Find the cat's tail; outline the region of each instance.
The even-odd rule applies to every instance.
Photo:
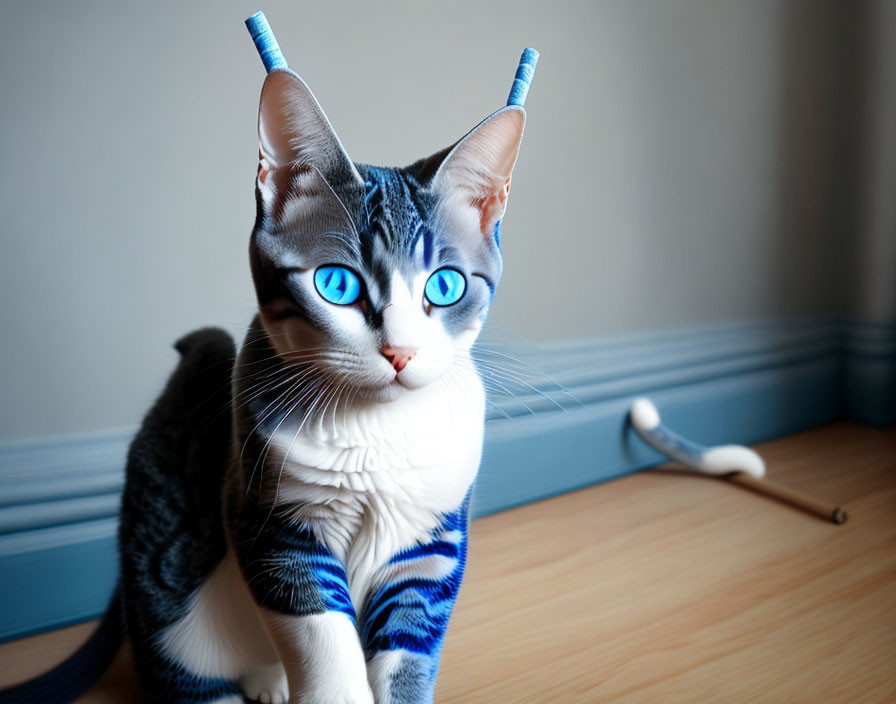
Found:
[[[66,704],[74,700],[89,689],[104,673],[122,646],[126,633],[120,583],[116,588],[107,611],[96,630],[78,650],[58,666],[34,679],[0,691],[0,704]]]

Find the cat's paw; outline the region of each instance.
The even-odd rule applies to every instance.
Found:
[[[271,691],[263,690],[258,693],[258,695],[253,699],[261,704],[287,704],[288,700],[287,694],[279,690]]]
[[[286,704],[289,700],[289,693],[286,675],[282,666],[280,664],[259,669],[243,676],[240,680],[240,687],[244,695],[252,701],[262,704]]]
[[[312,704],[374,704],[374,696],[366,680],[358,682],[331,683],[323,687],[308,687],[302,692],[293,695],[293,701]]]

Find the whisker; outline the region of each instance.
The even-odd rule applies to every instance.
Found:
[[[578,401],[571,393],[569,389],[545,372],[537,367],[531,364],[506,353],[496,350],[475,346],[471,351],[475,357],[476,354],[490,354],[495,355],[519,365],[531,372],[548,380],[558,388],[567,393],[575,400]],[[484,364],[487,360],[480,359]]]
[[[259,536],[262,534],[277,504],[282,476],[285,466],[294,445],[306,422],[323,395],[317,395],[312,402],[311,406],[306,410],[289,446],[285,452],[279,470],[274,495],[269,512],[259,531]]]
[[[253,466],[247,486],[247,495],[256,472],[260,466],[262,467],[269,453],[270,447],[273,440],[280,427],[292,414],[309,394],[314,387],[313,379],[311,385],[300,392],[298,397],[292,402],[288,409],[272,431],[267,436],[264,444]],[[263,421],[260,421],[246,438],[240,456],[240,463],[242,460],[243,453],[249,441]],[[259,480],[258,492],[260,497],[263,478],[263,470]]]
[[[528,388],[533,392],[545,398],[562,410],[566,411],[567,409],[542,390],[526,381],[522,376],[513,370],[499,365],[493,361],[481,358],[475,359],[475,363],[483,372],[487,371],[497,375],[506,380],[518,383]],[[476,352],[488,352],[519,364],[528,370],[534,371],[550,381],[561,392],[580,406],[585,406],[582,402],[564,386],[532,365],[528,364],[509,355],[491,350],[480,350]]]

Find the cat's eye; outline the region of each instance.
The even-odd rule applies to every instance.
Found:
[[[436,271],[428,279],[424,290],[427,300],[435,306],[449,306],[458,302],[464,294],[466,286],[466,281],[464,277],[459,271],[449,268],[445,268]]]
[[[326,301],[338,305],[350,305],[358,300],[361,290],[361,284],[357,275],[345,267],[329,265],[318,268],[314,276],[314,283],[318,292]]]

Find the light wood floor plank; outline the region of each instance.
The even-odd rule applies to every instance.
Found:
[[[896,702],[896,430],[837,424],[759,446],[776,482],[846,505],[851,519],[839,527],[724,482],[667,471],[647,472],[478,520],[473,524],[468,572],[445,647],[435,701],[448,703],[559,702]],[[92,628],[87,624],[0,646],[0,682],[7,683],[37,673],[72,650]],[[126,651],[99,684],[79,702],[86,704],[139,702]]]

